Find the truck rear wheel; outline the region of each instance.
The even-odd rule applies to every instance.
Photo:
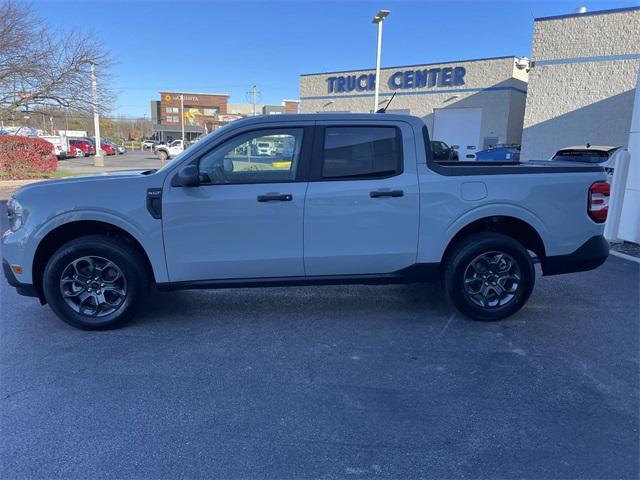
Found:
[[[70,241],[55,252],[46,266],[43,277],[43,287],[45,298],[56,315],[67,323],[77,328],[89,330],[100,330],[117,328],[123,325],[133,317],[147,290],[148,281],[145,267],[138,252],[124,240],[103,235],[88,235]]]
[[[523,307],[532,292],[535,281],[535,271],[531,257],[523,246],[511,237],[501,234],[488,232],[474,235],[464,239],[454,246],[452,252],[447,256],[445,269],[443,275],[443,285],[449,299],[458,310],[466,316],[477,320],[490,321],[501,320],[515,313]]]

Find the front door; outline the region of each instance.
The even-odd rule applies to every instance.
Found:
[[[307,276],[381,274],[397,272],[416,263],[419,215],[419,199],[414,140],[411,128],[391,123],[385,125],[379,121],[372,125],[342,126],[338,123],[324,122],[318,124],[313,163],[304,214],[304,246],[305,268]]]
[[[300,276],[304,276],[303,255],[303,222],[304,200],[307,183],[303,169],[310,151],[312,127],[258,129],[254,128],[235,135],[201,156],[197,159],[202,183],[197,187],[174,187],[170,185],[172,175],[168,176],[163,197],[163,227],[167,264],[170,282]],[[272,145],[268,152],[257,148],[262,142]]]

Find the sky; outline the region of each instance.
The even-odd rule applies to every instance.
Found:
[[[95,1],[69,2],[40,0],[33,3],[34,10],[49,25],[64,32],[76,30],[95,34],[116,61],[110,72],[118,99],[111,114],[141,117],[150,115],[150,101],[159,99],[159,91],[168,90],[203,93],[229,93],[231,103],[248,103],[250,85],[257,84],[259,103],[279,104],[284,99],[299,98],[299,74],[375,67],[376,27],[370,20],[380,8],[392,10],[383,27],[382,66],[396,66],[509,55],[530,56],[533,18],[571,13],[579,6],[586,6],[590,11],[639,5],[638,1],[534,1],[517,0],[497,2],[479,1],[291,1],[161,1]]]

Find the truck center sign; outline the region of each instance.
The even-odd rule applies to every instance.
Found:
[[[464,77],[466,73],[465,67],[453,67],[435,68],[416,70],[402,70],[394,72],[389,76],[387,84],[390,90],[440,87],[446,87],[464,85],[465,83]],[[369,74],[338,76],[334,76],[326,78],[328,90],[328,93],[336,93],[372,91],[375,89],[375,74]]]

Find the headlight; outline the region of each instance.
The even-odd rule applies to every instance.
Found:
[[[24,222],[24,211],[22,206],[16,199],[12,197],[7,204],[7,209],[10,229],[15,232],[23,226]]]

